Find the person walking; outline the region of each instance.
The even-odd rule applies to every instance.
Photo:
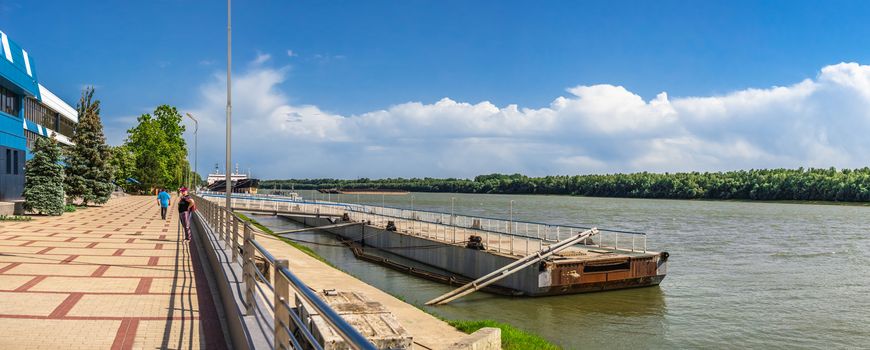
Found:
[[[170,195],[166,191],[166,190],[161,188],[157,196],[158,204],[160,207],[161,219],[166,221],[166,216],[170,201]]]
[[[183,187],[180,190],[180,198],[177,205],[182,227],[183,227],[185,234],[185,240],[191,240],[190,221],[190,216],[196,209],[194,200],[190,197],[187,191],[187,188]]]

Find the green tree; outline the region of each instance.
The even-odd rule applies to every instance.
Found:
[[[114,188],[111,168],[109,164],[110,150],[106,142],[100,117],[100,100],[93,100],[94,90],[91,86],[84,91],[77,107],[79,121],[71,141],[74,143],[66,160],[67,166],[66,170],[65,187],[69,202],[79,198],[84,206],[89,203],[102,204],[108,200]]]
[[[110,148],[111,152],[110,162],[113,172],[113,176],[116,182],[127,192],[132,192],[140,189],[135,183],[131,183],[126,180],[130,178],[135,178],[136,167],[135,160],[135,156],[127,145],[123,145]]]
[[[137,118],[138,124],[127,131],[128,135],[125,145],[133,155],[135,166],[134,177],[140,181],[146,191],[159,186],[172,188],[179,187],[184,184],[188,164],[186,158],[186,144],[182,136],[185,129],[181,115],[176,108],[166,105],[160,105],[152,114],[144,114]]]
[[[25,199],[24,206],[25,210],[51,215],[61,215],[64,210],[64,167],[60,164],[62,152],[60,147],[56,141],[54,133],[49,139],[41,137],[36,139],[31,159],[27,162],[25,172],[25,184],[23,195]]]

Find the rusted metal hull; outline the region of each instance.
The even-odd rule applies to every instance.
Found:
[[[660,275],[658,276],[652,276],[597,282],[556,286],[541,290],[540,293],[537,293],[533,296],[549,296],[597,292],[622,289],[646,287],[659,285],[666,275]]]
[[[657,285],[665,278],[667,271],[667,262],[668,254],[658,252],[636,256],[624,256],[584,260],[574,259],[566,259],[547,262],[540,266],[538,285],[538,290],[529,294],[538,296],[583,293],[652,286]]]

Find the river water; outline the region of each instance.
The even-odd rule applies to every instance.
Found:
[[[416,193],[400,196],[360,195],[328,196],[300,190],[304,198],[363,203],[449,212],[453,201],[456,213],[508,218],[513,200],[513,217],[518,220],[641,231],[649,233],[649,250],[670,251],[668,274],[660,286],[609,292],[538,298],[514,298],[478,293],[444,306],[426,307],[422,303],[452,288],[355,259],[349,249],[324,245],[308,245],[340,268],[369,283],[418,306],[449,319],[494,319],[536,333],[567,349],[640,348],[865,348],[870,346],[870,207],[795,204],[600,198],[558,196]],[[336,242],[328,233],[301,233],[299,239],[327,243]],[[257,217],[262,223],[274,228],[298,227],[294,223],[270,217]]]

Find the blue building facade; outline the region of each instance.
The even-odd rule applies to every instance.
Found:
[[[78,118],[75,109],[52,93],[38,82],[35,60],[30,54],[7,36],[5,32],[0,31],[0,201],[10,201],[21,200],[24,183],[24,169],[26,160],[30,158],[30,152],[37,137],[48,137],[53,133],[61,144],[69,146]]]

